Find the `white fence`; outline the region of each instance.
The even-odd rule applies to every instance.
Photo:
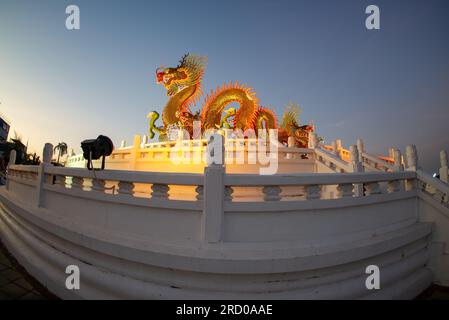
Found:
[[[47,279],[51,289],[62,296],[102,297],[235,298],[358,298],[370,295],[381,298],[413,297],[429,285],[432,279],[442,284],[449,284],[448,219],[448,185],[420,171],[415,148],[408,147],[405,159],[397,153],[390,161],[366,154],[362,145],[352,146],[346,152],[336,143],[335,151],[313,143],[309,149],[298,150],[291,148],[280,149],[283,158],[314,163],[319,173],[291,173],[268,175],[227,173],[224,165],[211,164],[200,173],[170,173],[115,170],[91,171],[84,169],[54,167],[49,164],[51,144],[44,149],[44,163],[38,166],[9,165],[6,190],[1,190],[0,224],[7,245],[39,280]],[[73,263],[83,265],[84,277],[91,277],[80,293],[67,292],[55,278],[65,276],[62,266]],[[379,265],[382,269],[384,290],[374,293],[366,291],[364,268],[366,263]],[[301,159],[305,151],[309,159]]]
[[[338,173],[304,173],[280,174],[264,176],[256,174],[227,174],[223,165],[211,165],[205,168],[203,174],[124,171],[117,170],[89,171],[85,169],[55,167],[43,162],[40,166],[9,165],[7,190],[18,196],[24,196],[23,184],[32,188],[27,191],[35,207],[46,207],[46,203],[52,203],[51,195],[60,194],[70,197],[135,206],[156,207],[167,209],[189,210],[201,212],[201,239],[211,242],[216,242],[222,240],[224,217],[226,210],[234,211],[263,212],[292,211],[304,209],[319,209],[387,202],[416,196],[416,172],[410,171],[384,172],[363,172],[356,145],[350,149],[351,163],[344,161],[337,156],[321,148],[296,150],[288,148],[281,149],[280,153],[287,158],[307,152],[315,161]],[[65,201],[58,204],[60,210],[64,210]]]

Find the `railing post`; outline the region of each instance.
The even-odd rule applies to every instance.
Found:
[[[138,152],[141,147],[142,140],[141,142],[142,137],[139,135],[135,135],[134,137],[133,146],[130,157],[130,166],[129,170],[136,170],[136,165],[138,156]]]
[[[335,140],[337,149],[339,153],[341,152],[342,148],[342,141],[341,139],[337,139]]]
[[[287,142],[288,149],[289,148],[294,148],[296,145],[296,141],[295,137],[291,136],[289,136]],[[295,158],[293,157],[295,156],[291,153],[287,153],[286,158],[289,159]]]
[[[363,172],[363,166],[359,159],[359,151],[357,146],[355,145],[351,145],[350,148],[350,159],[353,166],[353,172]]]
[[[206,161],[207,165],[204,171],[204,191],[201,240],[211,243],[220,242],[222,235],[222,227],[224,215],[224,192],[225,194],[224,179],[225,170],[224,163],[224,153],[223,136],[218,134],[214,134],[209,137],[206,152]]]
[[[43,159],[38,168],[37,190],[37,194],[36,205],[38,208],[43,206],[43,202],[44,186],[46,178],[45,175],[45,167],[51,165],[51,160],[53,152],[53,145],[49,143],[46,143],[43,150]]]
[[[364,172],[363,164],[360,162],[359,151],[357,146],[355,145],[351,145],[350,148],[350,158],[353,168],[353,172]],[[354,187],[354,195],[357,196],[363,196],[364,191],[363,188],[363,184],[355,184]]]
[[[318,147],[318,137],[316,133],[312,132],[309,135],[309,139],[308,148],[313,149]]]
[[[394,160],[394,163],[395,171],[403,171],[404,169],[404,165],[402,164],[402,160],[403,158],[401,153],[400,150],[397,149],[393,149],[392,152],[392,156]],[[398,181],[398,190],[405,190],[406,186],[404,181]],[[393,186],[393,189],[391,190],[395,191],[396,190],[394,184],[395,183],[390,183],[391,186]]]
[[[334,154],[337,158],[341,158],[340,152],[341,150],[341,141],[340,139],[336,139],[336,140],[332,142],[332,150]]]
[[[8,168],[16,163],[17,154],[16,150],[11,150],[9,158],[9,160],[7,168]],[[9,190],[9,180],[10,180],[7,176],[6,185],[6,190]]]
[[[391,147],[389,148],[388,149],[388,155],[390,158],[394,158],[394,155],[395,149]]]
[[[402,155],[399,149],[393,149],[392,154],[392,156],[394,160],[395,171],[403,171],[404,169],[403,165],[402,164]]]
[[[412,171],[416,171],[418,167],[418,157],[416,147],[415,145],[408,145],[406,148],[407,168],[407,170]]]
[[[363,162],[363,154],[365,151],[364,143],[362,139],[357,139],[357,145],[359,157],[359,162]]]
[[[143,135],[141,140],[140,147],[141,149],[145,148],[145,146],[148,142],[148,137],[147,135]]]

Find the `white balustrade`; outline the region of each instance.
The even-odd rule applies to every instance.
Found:
[[[439,179],[437,179],[426,173],[421,170],[417,170],[418,182],[418,191],[422,194],[424,194],[435,200],[439,203],[448,208],[449,208],[449,185],[443,182]]]
[[[336,156],[336,155],[328,151],[321,148],[315,148],[314,150],[318,160],[320,162],[326,166],[330,169],[334,171],[342,173],[347,172],[353,172],[353,166],[349,163]]]
[[[218,149],[207,149],[211,154],[204,174],[143,172],[114,170],[92,171],[86,169],[55,167],[46,162],[39,166],[25,166],[13,165],[9,166],[9,176],[16,181],[24,181],[38,189],[37,207],[45,207],[45,199],[42,195],[46,192],[57,192],[100,201],[125,202],[129,204],[155,206],[177,206],[181,208],[187,205],[187,200],[176,193],[175,188],[171,192],[171,186],[191,186],[194,190],[188,202],[202,206],[201,239],[207,242],[218,242],[222,240],[222,223],[226,208],[235,205],[239,202],[260,204],[261,209],[265,206],[305,203],[324,203],[329,200],[336,201],[355,201],[375,195],[386,197],[393,195],[404,196],[407,191],[414,192],[412,185],[416,183],[416,171],[375,172],[365,173],[360,165],[360,154],[357,146],[351,146],[348,156],[351,162],[346,162],[318,146],[314,149],[280,148],[280,152],[290,153],[298,155],[297,160],[301,162],[300,155],[304,154],[311,155],[311,161],[324,162],[329,166],[333,166],[344,173],[302,173],[269,175],[265,176],[256,174],[226,174],[224,167],[214,153],[222,149],[219,142]],[[118,186],[118,193],[109,193],[106,185]],[[386,183],[388,193],[381,194],[380,183]],[[141,190],[149,196],[143,198],[135,194],[138,188],[140,196]],[[27,181],[20,177],[24,175],[33,176],[33,181]],[[405,190],[400,187],[406,180],[409,188]],[[444,200],[448,193],[434,195]],[[330,191],[333,195],[329,196]]]

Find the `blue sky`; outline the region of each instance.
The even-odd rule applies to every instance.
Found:
[[[78,151],[81,140],[103,134],[109,135],[117,145],[122,138],[131,143],[133,135],[147,133],[146,114],[153,109],[161,111],[166,101],[165,90],[155,83],[154,72],[159,65],[175,66],[182,54],[189,52],[208,55],[209,61],[204,80],[205,92],[229,81],[240,81],[254,88],[263,105],[274,109],[279,117],[289,101],[298,102],[303,109],[302,122],[315,122],[319,133],[328,142],[341,137],[344,145],[353,144],[358,137],[363,138],[369,151],[384,154],[389,146],[404,150],[407,144],[416,143],[423,167],[433,171],[438,167],[438,154],[441,149],[449,149],[449,18],[449,1],[426,1],[351,1],[135,1],[46,1],[0,0],[0,111],[11,119],[13,130],[17,130],[35,151],[39,151],[45,142],[65,141]],[[81,12],[81,30],[69,31],[65,28],[65,7],[70,4],[77,4]],[[370,4],[379,5],[381,12],[381,30],[369,31],[365,28],[365,8]]]

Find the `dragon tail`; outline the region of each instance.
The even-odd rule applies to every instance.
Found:
[[[275,114],[272,110],[259,106],[257,112],[257,121],[255,125],[255,129],[261,129],[263,128],[267,130],[272,129],[277,129],[278,125],[277,118]]]

